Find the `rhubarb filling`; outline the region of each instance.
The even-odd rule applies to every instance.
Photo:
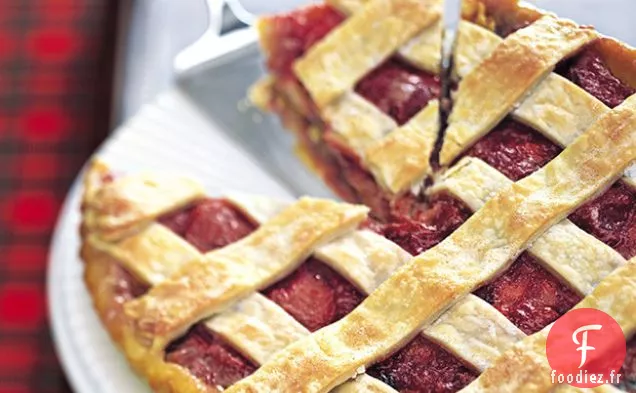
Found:
[[[514,324],[525,333],[529,335],[537,332],[554,321],[577,304],[583,298],[560,281],[543,267],[527,252],[521,255],[505,273],[486,286],[477,290],[475,294],[491,304]]]
[[[450,353],[431,341],[420,335],[414,339],[391,357],[376,364],[368,370],[368,374],[384,382],[400,392],[422,392],[441,393],[458,391],[467,385],[477,377],[479,373],[470,367],[465,365]]]
[[[636,90],[613,75],[611,71],[604,61],[602,55],[594,45],[590,44],[574,57],[566,60],[557,66],[557,72],[571,81],[601,101],[611,109],[619,105],[628,97],[636,93]]]
[[[289,276],[271,287],[264,290],[263,294],[282,308],[310,331],[315,331],[340,319],[353,310],[365,298],[361,292],[332,269],[322,262],[315,258],[311,258]]]
[[[391,117],[400,125],[405,124],[432,100],[440,97],[441,83],[439,77],[413,67],[398,58],[392,58],[373,70],[356,85],[355,92],[377,106],[380,110]]]
[[[506,119],[469,149],[464,155],[479,158],[501,172],[512,180],[517,181],[529,175],[549,162],[560,153],[561,149],[539,133],[524,125],[511,119]]]
[[[186,368],[195,376],[210,386],[217,387],[226,387],[248,376],[259,367],[224,341],[222,337],[206,328],[203,324],[196,324],[183,337],[170,344],[166,350],[166,361],[178,364]]]

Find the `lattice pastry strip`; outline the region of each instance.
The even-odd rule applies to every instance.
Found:
[[[397,123],[373,104],[354,92],[346,92],[331,105],[323,109],[323,116],[337,134],[346,142],[347,146],[362,157],[365,157],[365,152],[398,127]]]
[[[254,374],[228,389],[235,392],[253,389],[289,390],[324,391],[344,382],[359,367],[368,365],[399,347],[424,325],[430,324],[444,310],[502,270],[534,240],[554,224],[560,221],[591,197],[608,187],[636,157],[636,116],[634,112],[636,97],[631,97],[620,106],[601,118],[585,133],[564,150],[562,154],[537,172],[512,185],[490,200],[461,227],[440,244],[417,257],[394,274],[348,316],[302,340],[294,343],[275,355]],[[379,322],[387,319],[400,322],[388,326]],[[288,372],[289,359],[293,359],[293,373]],[[418,299],[428,299],[425,306]]]
[[[483,371],[488,366],[504,351],[516,342],[524,338],[525,334],[515,326],[502,314],[492,306],[475,295],[470,294],[460,300],[428,327],[424,329],[424,335],[442,344],[457,356],[473,366],[479,371]]]
[[[449,125],[440,155],[440,164],[449,165],[466,147],[470,146],[489,131],[506,116],[523,97],[549,75],[557,63],[562,59],[574,53],[597,37],[597,33],[592,29],[580,27],[573,22],[557,18],[551,15],[545,15],[528,27],[514,33],[500,43],[492,53],[462,79],[459,86],[452,111],[449,118]]]
[[[528,248],[529,252],[545,264],[548,269],[554,272],[581,294],[589,294],[596,285],[607,275],[625,263],[625,259],[617,252],[602,242],[580,229],[566,218],[561,222],[551,227]],[[463,159],[442,177],[434,186],[430,188],[428,192],[448,192],[464,202],[474,211],[478,210],[491,198],[498,192],[510,186],[513,182],[495,169],[477,158],[468,157]]]
[[[589,127],[593,122],[610,109],[597,99],[573,83],[555,73],[551,73],[535,88],[529,94],[511,114],[515,118],[529,125],[553,141],[561,146],[566,146]],[[458,42],[455,53],[455,71],[458,78],[462,78],[466,76],[492,54],[503,39],[492,32],[475,24],[465,21],[461,21],[459,31]]]
[[[200,184],[188,178],[166,174],[165,176],[159,176],[155,173],[141,173],[136,175],[113,181],[96,190],[89,191],[90,196],[90,207],[84,214],[84,225],[87,230],[105,240],[111,241],[119,239],[142,228],[164,212],[171,209],[176,209],[204,196],[204,191]]]
[[[348,92],[323,110],[323,115],[332,128],[359,157],[368,165],[369,169],[380,184],[396,194],[418,184],[429,173],[431,156],[440,126],[439,119],[439,100],[432,100],[418,113],[402,127],[398,127],[397,123],[371,103],[353,92]]]
[[[144,282],[155,285],[165,280],[178,271],[189,262],[200,257],[198,250],[185,240],[175,235],[172,231],[160,224],[152,223],[145,228],[136,233],[117,242],[108,242],[93,234],[88,236],[85,241],[89,243],[94,247],[113,256],[129,271]],[[140,259],[138,255],[145,256]]]
[[[430,159],[440,126],[439,117],[439,100],[433,100],[405,125],[391,132],[385,137],[369,147],[364,155],[371,171],[385,188],[395,193],[400,192],[411,187],[415,187],[423,183],[424,178],[428,173]]]

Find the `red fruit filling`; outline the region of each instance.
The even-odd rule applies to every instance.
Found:
[[[628,85],[613,75],[611,71],[607,66],[598,50],[591,46],[589,46],[572,59],[566,61],[558,67],[558,72],[571,81],[598,99],[611,108],[618,106],[627,98],[636,93],[636,89]]]
[[[254,231],[256,226],[227,201],[220,199],[207,199],[190,208],[159,218],[160,222],[184,238],[202,252],[207,252],[227,245],[239,240]]]
[[[636,393],[636,337],[634,337],[627,342],[627,349],[625,361],[623,366],[620,372],[622,379],[617,386],[623,390],[629,393]]]
[[[523,124],[508,119],[504,121],[483,138],[476,143],[465,155],[479,158],[500,171],[512,180],[516,181],[527,176],[542,167],[554,158],[561,152],[561,148],[554,144],[546,138]]]
[[[432,201],[429,208],[416,214],[414,218],[400,217],[393,221],[386,224],[375,223],[368,225],[368,228],[391,240],[413,255],[417,255],[436,245],[449,235],[470,217],[471,211],[459,201],[447,195],[440,195]]]
[[[529,335],[540,330],[568,311],[581,300],[581,296],[562,283],[526,252],[522,254],[506,272],[489,284],[477,290],[475,294],[491,304],[525,333]]]
[[[216,334],[211,332],[201,324],[197,324],[182,338],[172,343],[166,350],[166,361],[181,365],[186,368],[194,375],[210,386],[216,386],[227,387],[251,374],[257,369],[256,365],[228,345]]]
[[[394,58],[389,60],[371,72],[358,83],[355,90],[359,94],[376,105],[382,111],[393,118],[400,125],[404,124],[426,106],[428,102],[439,97],[441,88],[441,83],[439,77],[413,67],[400,60]]]
[[[617,251],[627,259],[636,256],[636,192],[622,182],[618,182],[602,195],[596,199],[582,206],[569,217],[571,221],[581,228]]]
[[[327,265],[314,258],[311,258],[289,276],[271,287],[263,291],[264,295],[280,306],[310,331],[314,331],[338,320],[350,312],[364,299],[364,295]]]
[[[469,368],[444,349],[420,335],[414,339],[402,349],[387,359],[376,364],[368,370],[368,374],[377,378],[401,392],[428,392],[432,393],[455,392],[467,385],[477,377],[478,372]]]
[[[309,6],[293,12],[283,15],[272,17],[268,26],[269,31],[265,32],[268,41],[266,45],[270,51],[267,62],[269,68],[273,73],[286,74],[291,73],[293,62],[305,54],[310,47],[320,40],[343,21],[345,17],[332,7],[324,4]]]

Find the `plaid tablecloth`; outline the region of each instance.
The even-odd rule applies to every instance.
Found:
[[[108,132],[109,124],[114,46],[118,0],[1,0],[0,5],[0,393],[19,392],[70,392],[53,350],[47,318],[47,300],[45,296],[46,259],[51,232],[60,205],[72,181],[82,164]]]

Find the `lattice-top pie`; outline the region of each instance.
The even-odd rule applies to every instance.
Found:
[[[583,392],[568,386],[553,386],[544,347],[551,323],[573,308],[597,308],[611,315],[625,332],[627,353],[620,384],[598,387],[595,392],[636,391],[636,182],[623,174],[636,157],[636,51],[591,29],[515,2],[500,0],[466,1],[451,76],[440,78],[441,4],[436,0],[331,0],[287,14],[265,19],[259,24],[270,76],[253,90],[254,100],[277,113],[298,136],[307,160],[348,203],[308,198],[288,203],[247,196],[207,197],[197,181],[160,173],[113,175],[99,162],[87,169],[82,228],[86,281],[102,320],[135,369],[161,392],[549,392]],[[452,102],[440,104],[443,78],[452,92]]]

